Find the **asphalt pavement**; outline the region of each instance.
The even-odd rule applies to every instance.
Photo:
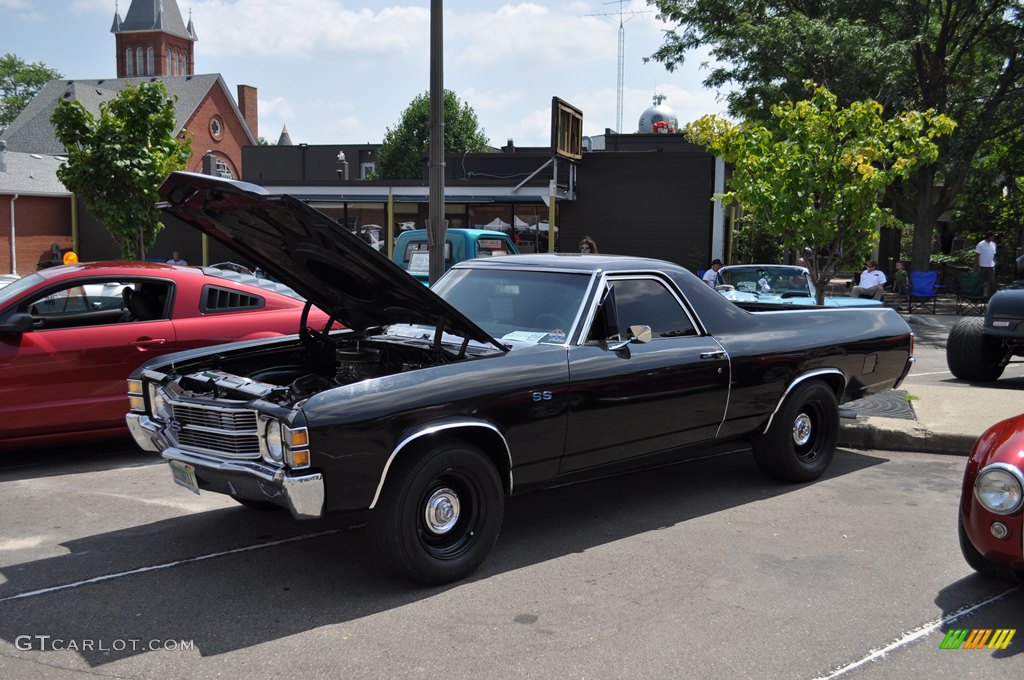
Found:
[[[974,383],[956,379],[949,373],[944,361],[946,340],[950,328],[962,317],[955,314],[916,314],[901,314],[915,332],[915,354],[919,360],[899,389],[844,405],[839,444],[845,448],[908,451],[968,455],[977,438],[990,426],[1002,420],[1024,413],[1024,364],[1012,362],[1000,380],[988,383]]]

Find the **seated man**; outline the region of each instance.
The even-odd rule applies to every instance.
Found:
[[[866,264],[865,270],[861,273],[860,277],[859,284],[852,287],[851,292],[853,297],[869,298],[881,301],[883,299],[884,287],[886,280],[885,274],[877,269],[877,262],[873,260],[869,260]]]

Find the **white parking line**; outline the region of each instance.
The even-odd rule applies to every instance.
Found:
[[[151,566],[143,567],[127,571],[103,575],[80,581],[21,593],[0,599],[0,603],[32,597],[115,579],[122,577],[171,568],[175,566],[202,561],[218,557],[262,549],[337,533],[342,529],[333,529],[325,531],[223,551]]]
[[[831,674],[819,677],[814,680],[831,680],[867,663],[884,657],[888,653],[928,635],[943,626],[963,617],[1020,589],[1019,585],[1004,592],[980,602],[967,606],[906,633],[892,643],[880,649],[872,650],[864,658],[834,670]]]

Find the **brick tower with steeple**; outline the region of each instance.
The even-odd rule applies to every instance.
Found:
[[[193,75],[195,71],[194,60],[194,44],[198,39],[190,16],[187,26],[183,21],[176,0],[132,0],[123,21],[116,6],[111,32],[115,34],[116,48],[117,77],[166,76]]]

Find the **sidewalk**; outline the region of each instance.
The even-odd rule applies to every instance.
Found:
[[[952,380],[931,384],[913,381],[916,365],[905,384],[899,390],[873,396],[841,407],[848,413],[854,411],[856,418],[842,418],[838,445],[849,448],[909,451],[968,455],[977,438],[991,425],[1024,412],[1024,393],[1019,388],[1019,381],[998,381],[986,384],[975,384]],[[903,314],[917,337],[915,353],[920,357],[923,351],[943,352],[948,329],[961,318],[954,314]],[[908,401],[905,395],[914,397]]]

